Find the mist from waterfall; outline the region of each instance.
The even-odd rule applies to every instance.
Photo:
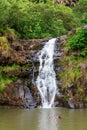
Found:
[[[36,81],[36,85],[40,93],[41,98],[42,102],[42,108],[49,108],[53,106],[56,93],[57,88],[56,81],[56,75],[54,69],[53,58],[54,54],[55,44],[57,39],[55,38],[52,39],[45,43],[45,45],[41,51],[40,52],[38,56],[40,64],[39,69],[39,73]]]

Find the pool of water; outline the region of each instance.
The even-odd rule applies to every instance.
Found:
[[[14,109],[0,109],[0,130],[87,130],[87,109],[82,109],[78,110],[78,109],[75,110],[63,108],[53,108],[51,109],[34,109],[30,110]]]

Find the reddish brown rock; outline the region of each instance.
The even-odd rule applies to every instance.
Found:
[[[53,3],[62,4],[63,4],[70,7],[74,7],[79,0],[53,0]]]
[[[25,103],[23,99],[23,94],[21,96],[20,89],[21,87],[23,93],[23,83],[22,84],[21,80],[17,80],[17,82],[13,84],[12,83],[8,86],[6,88],[4,92],[0,93],[0,106],[11,106],[23,108],[25,107]]]

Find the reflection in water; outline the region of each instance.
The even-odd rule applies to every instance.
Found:
[[[38,129],[39,130],[58,130],[58,119],[56,115],[58,114],[56,110],[55,112],[55,109],[41,109],[39,115]]]

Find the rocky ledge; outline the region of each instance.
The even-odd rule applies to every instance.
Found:
[[[47,38],[43,39],[36,39],[22,40],[18,40],[15,36],[14,38],[8,37],[1,37],[0,40],[0,79],[0,108],[33,108],[37,107],[42,104],[41,103],[40,95],[39,94],[36,86],[35,83],[36,78],[38,73],[38,69],[39,65],[37,56],[38,52],[43,46],[46,41],[48,41],[48,39]],[[67,86],[66,84],[66,88],[63,88],[62,78],[60,78],[63,71],[64,65],[64,64],[61,60],[66,53],[63,46],[66,42],[68,35],[64,35],[59,38],[58,39],[56,46],[54,58],[54,68],[56,72],[56,75],[58,90],[60,93],[60,95],[56,94],[55,103],[53,104],[57,107],[61,107],[60,106],[64,107],[75,108],[87,108],[87,105],[86,98],[84,102],[80,97],[76,97],[76,94],[81,94],[86,95],[86,84],[87,83],[83,84],[84,92],[82,93],[76,93],[77,91],[77,89],[75,85],[71,83],[70,82]],[[87,66],[86,62],[85,64],[81,64],[82,70],[82,72],[87,70]],[[86,82],[86,80],[84,75],[84,79]],[[82,79],[78,81],[78,82],[82,81]],[[2,48],[6,47],[5,48],[5,49]],[[82,91],[83,90],[79,91],[82,92]],[[4,47],[2,46],[5,45]]]
[[[41,46],[41,42],[42,43],[48,40],[46,39],[40,39],[18,40],[16,36],[12,37],[9,36],[5,37],[0,37],[0,108],[32,108],[36,107],[38,102],[36,101],[38,100],[36,94],[37,96],[37,88],[32,84],[33,72],[33,65],[31,60],[31,56],[36,53]]]
[[[53,0],[53,3],[62,4],[63,4],[70,7],[74,7],[79,0]]]

